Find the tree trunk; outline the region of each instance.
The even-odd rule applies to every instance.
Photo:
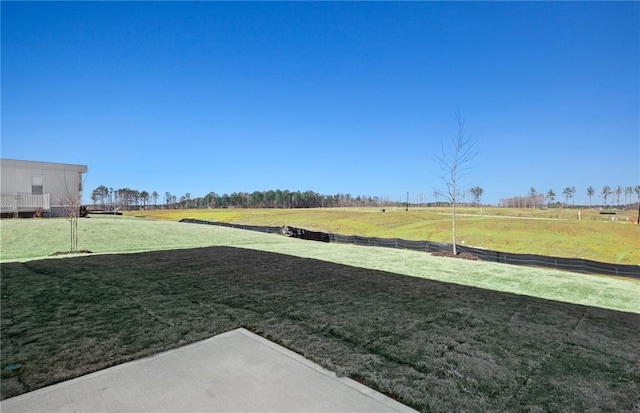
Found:
[[[456,240],[456,202],[455,199],[453,203],[452,224],[452,232],[453,252],[453,256],[457,255]]]

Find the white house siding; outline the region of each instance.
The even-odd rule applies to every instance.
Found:
[[[20,205],[20,212],[34,211],[38,208],[49,210],[52,216],[60,215],[63,210],[81,196],[83,178],[83,174],[87,172],[87,166],[70,164],[6,159],[0,159],[1,177],[2,213],[8,212],[10,201]],[[39,188],[33,188],[32,184],[42,184],[42,196],[37,195]]]

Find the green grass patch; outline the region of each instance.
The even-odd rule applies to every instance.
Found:
[[[383,271],[243,248],[216,247],[208,248],[40,260],[2,264],[1,292],[2,398],[10,396],[209,337],[239,327],[245,327],[287,347],[341,375],[352,377],[422,411],[629,411],[640,398],[640,315],[395,274]],[[422,271],[426,273],[467,273],[476,263],[462,263],[458,260],[430,257]],[[311,249],[321,244],[296,240],[285,245]],[[11,373],[3,368],[10,363],[21,363],[24,367]],[[346,246],[324,245],[335,253]],[[504,272],[520,270],[502,265]],[[375,251],[363,247],[350,251]],[[489,279],[491,271],[477,277]]]
[[[233,244],[238,245],[265,242],[263,234],[246,231],[235,231],[230,235],[229,231],[220,232],[203,225],[189,225],[176,222],[147,220],[133,217],[93,216],[86,219],[80,219],[78,223],[78,247],[82,250],[88,250],[94,253],[137,252],[156,250]],[[0,219],[0,258],[2,262],[47,257],[58,251],[65,251],[69,249],[69,222],[64,219]],[[279,239],[271,238],[269,242],[283,241],[284,237]]]

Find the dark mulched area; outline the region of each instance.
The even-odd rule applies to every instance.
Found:
[[[450,251],[442,251],[440,252],[434,252],[430,254],[433,256],[439,256],[444,257],[457,258],[476,261],[478,261],[481,259],[476,256],[470,253],[458,253],[457,255]]]
[[[92,251],[88,250],[84,249],[86,250],[68,251],[60,251],[52,253],[51,256],[70,255],[78,254],[93,253]]]
[[[349,376],[421,411],[629,411],[640,398],[640,315],[551,301],[259,251],[220,247],[117,255],[100,255],[2,264],[1,293],[2,399],[47,385],[243,327],[287,347],[341,375]],[[20,369],[6,370],[10,364],[22,364]]]

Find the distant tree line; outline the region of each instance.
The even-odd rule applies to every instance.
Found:
[[[460,202],[460,205],[465,206],[477,206],[481,205],[481,198],[484,193],[484,189],[479,186],[475,186],[467,190],[460,191],[459,196],[461,200],[470,195],[473,199],[472,203]],[[421,202],[420,206],[432,206],[443,207],[450,206],[451,201],[447,194],[441,191],[435,190],[433,193],[434,202],[422,203]]]
[[[324,195],[311,191],[270,190],[266,191],[242,192],[236,192],[222,195],[211,192],[202,197],[192,197],[190,193],[178,196],[166,191],[159,203],[160,195],[155,190],[151,193],[128,188],[114,189],[101,185],[92,191],[91,198],[94,208],[99,208],[105,210],[130,210],[150,207],[167,209],[208,208],[308,208],[331,207],[380,207],[397,205],[401,203],[379,197],[347,194]]]
[[[384,200],[379,197],[345,194],[325,195],[311,191],[267,190],[269,191],[236,192],[222,195],[211,192],[203,197],[191,199],[187,196],[179,199],[174,207],[187,208],[308,208],[331,207],[374,207],[389,204],[389,200]],[[171,197],[175,202],[175,197]]]
[[[211,191],[203,197],[192,197],[190,193],[179,196],[166,192],[162,198],[157,191],[150,192],[126,188],[115,189],[101,185],[92,191],[91,198],[94,208],[106,210],[130,210],[150,207],[167,209],[190,208],[308,208],[331,207],[376,207],[405,206],[405,202],[389,200],[383,197],[345,194],[325,195],[310,191],[275,190],[247,192],[237,192],[221,195]],[[556,193],[552,189],[545,192],[539,192],[532,187],[527,195],[504,198],[499,201],[499,206],[513,208],[568,207],[574,206],[576,190],[574,186],[563,188],[561,195],[565,202],[556,201]],[[621,207],[640,201],[640,185],[611,187],[606,185],[598,192],[590,185],[586,191],[591,208],[594,195],[598,195],[601,200],[597,207]],[[435,202],[424,202],[424,194],[415,195],[415,203],[408,204],[412,206],[445,206],[449,204],[442,193],[435,191],[433,194]],[[481,187],[477,186],[467,190],[472,199],[473,205],[479,205],[484,191]]]
[[[517,196],[501,199],[498,206],[513,208],[536,208],[545,206],[548,207],[562,207],[575,206],[575,200],[576,188],[573,186],[562,189],[562,195],[564,198],[564,203],[560,202],[553,203],[557,194],[551,189],[545,193],[540,193],[534,187],[530,188],[528,195]],[[599,193],[602,203],[595,205],[603,208],[612,207],[620,208],[636,202],[640,202],[640,185],[634,186],[616,186],[615,188],[605,185]],[[592,200],[594,195],[596,195],[596,190],[590,185],[586,190],[586,194],[589,199],[589,207],[593,206]]]
[[[150,205],[151,201],[157,206],[157,202],[159,198],[159,194],[155,191],[151,193],[144,191],[140,191],[128,188],[115,189],[101,185],[91,192],[91,199],[93,202],[94,207],[100,207],[101,209],[108,210],[122,209],[127,210],[136,207],[145,207]]]

